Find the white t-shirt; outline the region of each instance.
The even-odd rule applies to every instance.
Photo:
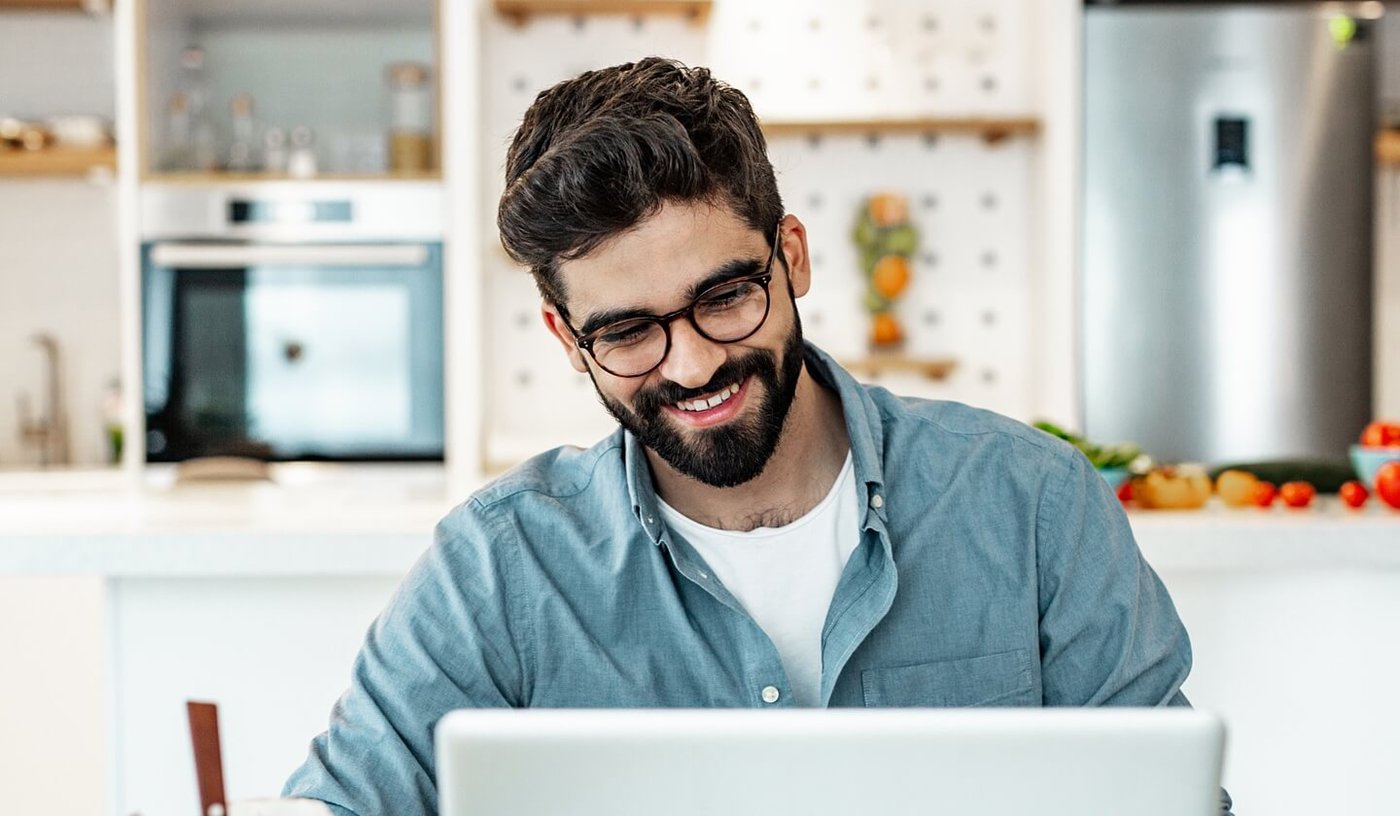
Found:
[[[821,660],[821,636],[829,606],[845,564],[859,542],[859,520],[852,459],[849,452],[842,469],[826,498],[804,516],[780,528],[763,527],[747,532],[720,530],[697,523],[661,501],[660,510],[669,529],[689,542],[709,565],[714,574],[772,639],[791,683],[796,705],[810,707],[820,704]]]

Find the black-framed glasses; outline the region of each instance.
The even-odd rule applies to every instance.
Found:
[[[581,335],[570,326],[578,347],[587,351],[601,368],[615,376],[627,378],[644,376],[659,367],[671,349],[671,322],[682,317],[687,318],[698,334],[715,343],[731,343],[741,341],[755,334],[765,322],[771,306],[768,287],[772,279],[771,268],[776,257],[781,225],[775,231],[769,257],[762,272],[729,280],[703,290],[688,306],[663,315],[643,316],[616,321]]]

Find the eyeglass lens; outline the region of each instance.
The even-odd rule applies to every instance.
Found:
[[[747,338],[757,330],[765,319],[768,308],[768,288],[755,280],[745,280],[720,285],[705,291],[692,304],[691,313],[693,324],[702,335],[715,342],[733,342]],[[651,319],[632,319],[607,326],[594,337],[591,352],[601,367],[618,376],[636,376],[647,372],[659,365],[668,351],[668,330],[661,322]]]

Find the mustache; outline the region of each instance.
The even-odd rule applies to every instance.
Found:
[[[764,350],[755,350],[743,357],[727,361],[717,369],[710,381],[698,388],[687,388],[667,380],[633,398],[636,406],[645,412],[658,410],[661,406],[693,399],[719,390],[724,387],[741,381],[753,375],[775,370],[777,361],[771,352]]]

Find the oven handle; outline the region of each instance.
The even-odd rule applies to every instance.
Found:
[[[151,248],[150,260],[156,266],[170,268],[236,268],[261,266],[420,267],[429,262],[429,248],[419,244],[325,244],[291,245],[157,243]]]

